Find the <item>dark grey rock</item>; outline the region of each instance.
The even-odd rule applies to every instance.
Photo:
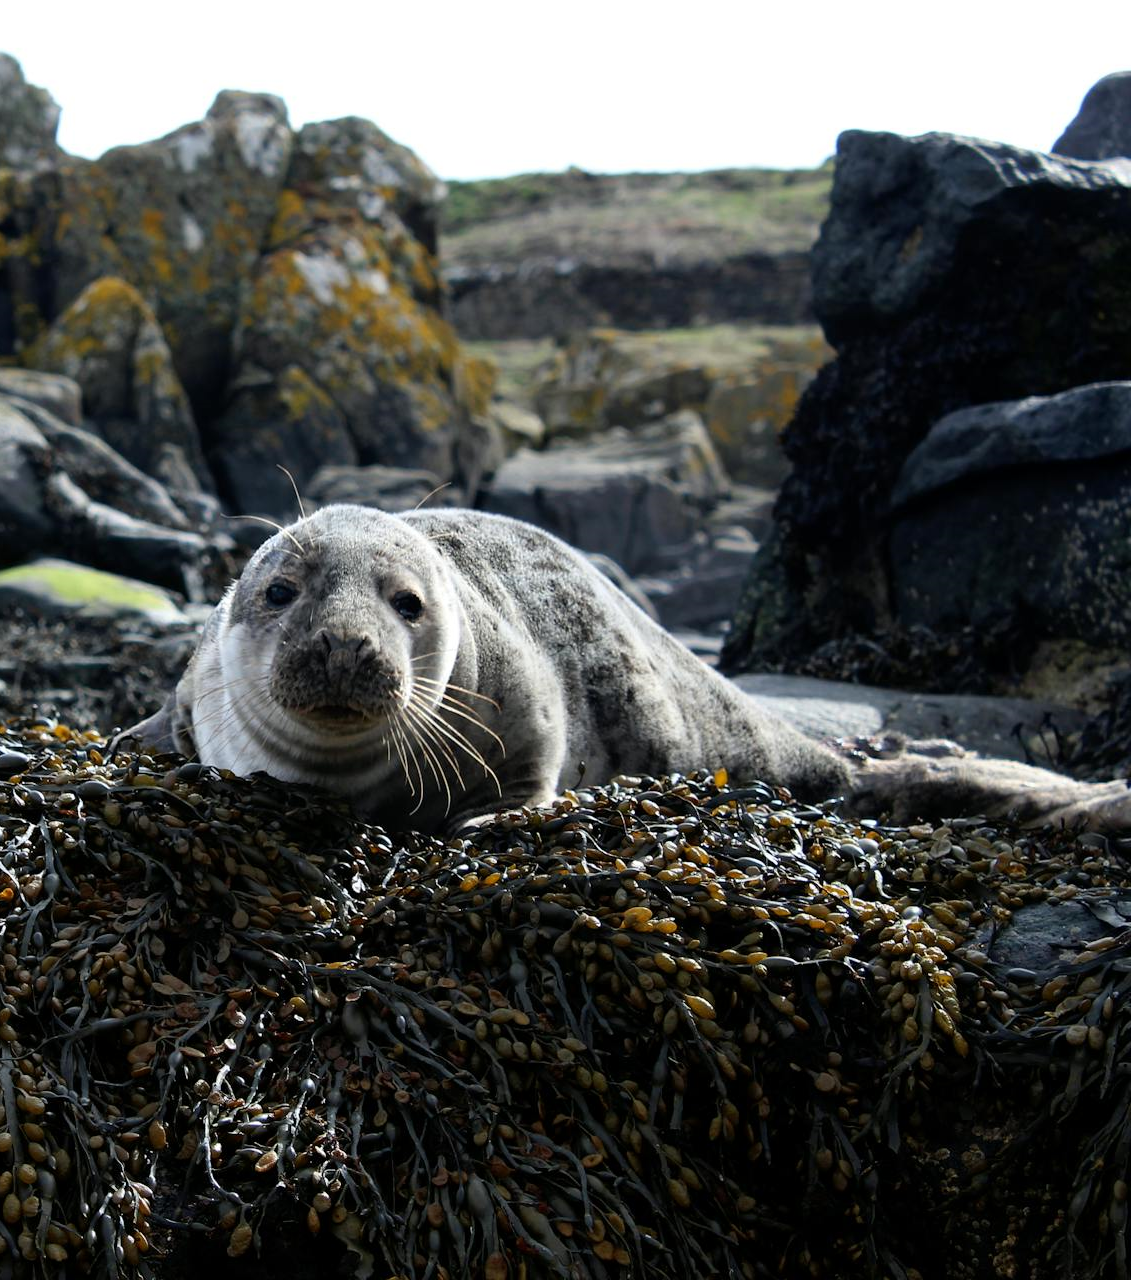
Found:
[[[893,606],[901,621],[944,632],[970,624],[987,627],[1013,616],[1039,636],[1083,641],[1091,646],[1125,648],[1131,638],[1131,453],[1090,460],[1031,465],[968,475],[961,482],[906,500],[896,514],[888,545]]]
[[[841,634],[902,626],[903,594],[893,595],[889,565],[893,491],[908,456],[940,418],[970,406],[1057,394],[1069,388],[1131,377],[1131,159],[1090,162],[1055,157],[994,143],[937,134],[914,138],[849,131],[840,138],[831,208],[814,255],[814,305],[838,356],[816,375],[782,440],[792,465],[775,508],[775,536],[765,540],[741,599],[722,660],[731,669],[755,667],[773,655],[794,662]],[[998,610],[1012,607],[1003,593]]]
[[[734,682],[767,709],[817,738],[873,737],[894,732],[918,740],[946,738],[987,756],[1043,763],[1052,756],[1047,746],[1055,731],[1066,736],[1079,731],[1088,719],[1084,713],[1058,704],[1025,699],[983,696],[923,694],[813,678],[764,673],[738,676]]]
[[[998,143],[937,133],[907,139],[893,134],[849,131],[840,136],[831,210],[813,252],[814,307],[830,342],[839,349],[842,343],[924,309],[938,292],[954,287],[953,273],[958,257],[980,251],[970,238],[988,232],[996,238],[1021,228],[1013,201],[1050,209],[1063,199],[1065,211],[1092,193],[1107,197],[1113,214],[1131,204],[1131,162],[1116,158],[1107,164],[1090,164]],[[1051,229],[1053,236],[1072,236],[1067,227]],[[994,245],[980,246],[987,259]]]
[[[1099,459],[1131,450],[1131,382],[1110,382],[1075,388],[1057,395],[975,406],[949,414],[936,423],[908,457],[893,489],[891,501],[896,508],[945,485],[1004,468],[1035,464]]]
[[[1113,73],[1101,79],[1086,94],[1078,113],[1051,149],[1056,154],[1087,160],[1101,160],[1113,157],[1131,157],[1131,71]]]
[[[695,414],[683,413],[635,432],[611,431],[585,443],[564,445],[540,452],[523,449],[505,461],[484,492],[480,504],[484,509],[522,519],[546,528],[581,549],[610,556],[631,574],[666,570],[685,555],[689,543],[702,528],[703,516],[726,490],[726,482],[702,422]]]

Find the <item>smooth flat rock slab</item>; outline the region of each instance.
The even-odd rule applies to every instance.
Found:
[[[1080,730],[1089,718],[1085,712],[1051,703],[1017,698],[916,693],[808,677],[773,674],[749,674],[736,677],[734,682],[764,707],[809,735],[820,738],[847,738],[896,732],[911,738],[948,738],[984,755],[1038,763],[1055,752],[1057,733],[1066,736]]]

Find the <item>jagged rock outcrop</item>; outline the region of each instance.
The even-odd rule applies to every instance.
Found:
[[[0,122],[8,127],[0,174],[0,357],[73,376],[84,388],[86,416],[105,438],[151,475],[169,471],[169,447],[205,491],[215,487],[230,506],[286,514],[291,510],[292,486],[275,464],[284,464],[301,486],[323,464],[377,463],[432,468],[467,491],[477,480],[493,441],[476,420],[488,407],[493,379],[488,365],[466,357],[440,311],[441,291],[435,254],[438,181],[418,158],[366,121],[347,119],[291,129],[283,102],[268,94],[221,92],[204,119],[145,145],[115,148],[94,163],[69,157],[53,146],[57,110],[43,91],[26,84],[14,59],[0,63]]]
[[[913,139],[851,131],[840,138],[831,212],[814,253],[815,307],[838,358],[823,369],[805,395],[783,441],[793,466],[776,507],[776,536],[761,551],[732,630],[725,660],[738,667],[775,648],[800,653],[848,628],[869,632],[900,621],[900,599],[893,597],[890,563],[893,488],[910,452],[942,416],[969,406],[1063,391],[1074,386],[1131,376],[1131,160],[1087,163],[939,133]],[[1036,621],[1041,634],[1059,635],[1062,619],[1050,615]],[[994,508],[983,505],[977,516],[985,538],[997,536],[989,523]]]

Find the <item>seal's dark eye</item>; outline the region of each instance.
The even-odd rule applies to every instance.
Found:
[[[268,604],[277,608],[281,608],[292,602],[298,594],[297,589],[286,581],[278,580],[269,584],[265,592],[265,598]]]
[[[420,617],[424,609],[423,603],[416,594],[410,591],[399,591],[392,598],[392,604],[395,610],[407,621],[415,621]]]

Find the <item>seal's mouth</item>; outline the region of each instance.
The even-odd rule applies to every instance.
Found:
[[[382,713],[371,710],[363,710],[351,705],[330,703],[296,708],[292,708],[298,715],[321,726],[336,728],[355,728],[374,723],[382,718]]]

